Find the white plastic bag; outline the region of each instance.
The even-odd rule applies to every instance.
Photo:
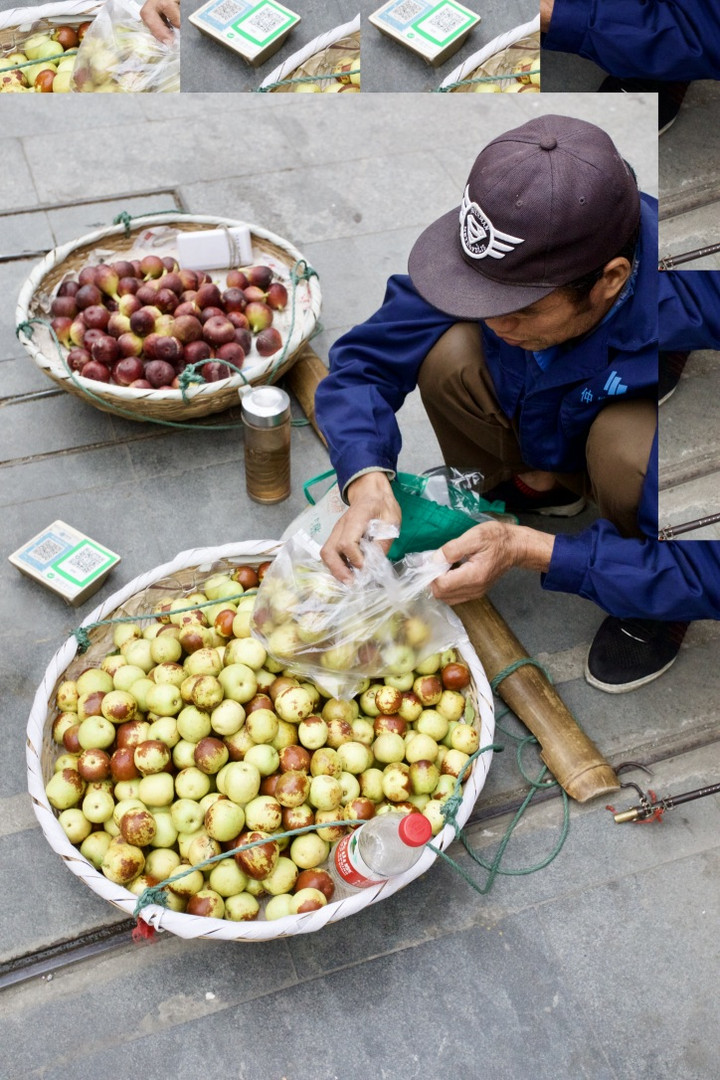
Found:
[[[177,92],[180,88],[180,52],[179,33],[174,30],[174,40],[169,46],[161,42],[147,29],[140,16],[140,6],[133,0],[107,0],[85,35],[79,49],[73,71],[74,88],[81,92]]]
[[[393,566],[376,540],[390,538],[382,522],[370,522],[367,538],[360,542],[365,564],[354,572],[354,580],[349,586],[335,579],[320,558],[320,546],[302,530],[287,541],[263,579],[254,605],[252,633],[264,644],[270,655],[288,671],[314,681],[329,696],[348,699],[356,694],[368,677],[402,676],[411,673],[422,660],[453,645],[457,639],[457,626],[449,609],[430,594],[429,584],[450,567],[433,552],[414,554]]]

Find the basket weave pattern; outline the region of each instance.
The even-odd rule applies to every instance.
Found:
[[[112,626],[89,629],[90,650],[79,656],[77,640],[71,636],[53,657],[37,690],[28,724],[26,748],[28,786],[34,810],[46,838],[71,871],[91,889],[127,914],[133,914],[138,898],[128,890],[113,883],[93,867],[68,840],[45,793],[59,749],[52,737],[57,687],[64,679],[76,677],[83,669],[97,664],[112,647]],[[310,912],[273,921],[235,922],[174,912],[155,904],[142,909],[144,921],[184,938],[215,938],[225,940],[263,940],[309,932],[348,916],[402,888],[432,865],[437,855],[428,849],[414,867],[406,873]],[[210,575],[243,563],[258,564],[277,555],[281,544],[268,540],[181,552],[173,561],[133,580],[88,616],[84,624],[88,626],[101,620],[152,612],[155,602],[166,595],[189,593]],[[492,743],[494,728],[493,696],[483,670],[459,620],[457,646],[472,673],[472,701],[482,747]],[[476,759],[465,785],[457,822],[464,825],[484,784],[492,755],[490,750]],[[432,842],[442,851],[455,839],[454,828],[448,824]]]

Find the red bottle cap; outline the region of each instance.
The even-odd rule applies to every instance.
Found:
[[[423,814],[419,812],[411,812],[402,818],[398,827],[398,833],[402,841],[408,846],[415,847],[424,845],[432,837],[432,826],[430,820]]]

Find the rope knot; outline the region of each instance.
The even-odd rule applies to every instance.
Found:
[[[167,894],[164,887],[154,886],[147,886],[139,896],[137,902],[133,911],[133,915],[139,919],[142,911],[145,906],[152,904],[156,904],[165,907],[167,906]]]
[[[310,267],[305,258],[297,261],[295,265],[290,272],[291,280],[294,286],[303,281],[308,280],[312,277],[318,277],[317,271]]]
[[[85,627],[79,627],[72,631],[78,643],[78,650],[81,654],[86,652],[89,648],[91,644],[90,637]]]
[[[34,329],[31,321],[25,321],[17,325],[15,332],[18,339],[21,333],[27,337],[32,338],[34,331]]]
[[[459,827],[456,818],[458,812],[462,804],[462,796],[459,794],[452,794],[441,805],[441,813],[446,822],[451,823],[457,832]]]
[[[130,232],[130,226],[133,219],[131,215],[126,211],[122,211],[113,218],[113,225],[123,224],[126,236],[129,236]]]

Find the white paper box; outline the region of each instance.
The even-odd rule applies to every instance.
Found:
[[[208,270],[249,265],[253,262],[252,245],[250,231],[246,225],[217,230],[190,232],[179,231],[177,237],[178,263],[182,268],[194,270]]]

